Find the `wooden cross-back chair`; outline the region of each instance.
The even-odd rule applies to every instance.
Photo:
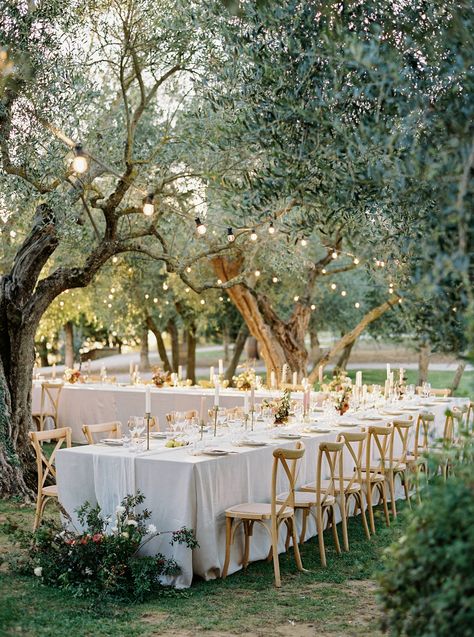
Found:
[[[474,402],[470,400],[468,407],[467,406],[466,419],[466,426],[468,430],[468,432],[472,434],[474,430]]]
[[[33,530],[37,529],[40,523],[46,505],[49,499],[58,497],[56,484],[48,485],[47,482],[50,477],[56,479],[56,472],[54,464],[57,451],[65,444],[67,448],[71,447],[71,428],[65,427],[52,431],[34,432],[30,432],[29,436],[36,455],[38,480],[37,487],[37,499]],[[45,455],[42,444],[46,440],[56,443],[49,457]]]
[[[115,438],[121,438],[122,432],[122,424],[118,421],[109,422],[94,424],[83,424],[82,431],[89,445],[93,445],[95,443],[94,438],[94,434],[110,434]]]
[[[299,441],[294,449],[277,448],[273,452],[273,462],[271,484],[271,503],[246,503],[230,507],[225,511],[226,519],[226,550],[225,561],[222,573],[223,579],[227,576],[230,559],[230,553],[236,530],[241,524],[244,531],[245,546],[242,564],[245,569],[249,561],[250,538],[253,533],[254,523],[260,524],[269,534],[271,542],[270,554],[273,558],[274,574],[276,587],[281,587],[281,582],[278,552],[278,540],[280,527],[283,522],[287,528],[287,535],[291,535],[297,568],[303,572],[297,537],[294,513],[296,472],[298,463],[305,453],[305,446]],[[285,498],[281,501],[277,501],[277,478],[281,468],[288,481],[289,489]]]
[[[430,393],[432,396],[437,397],[450,397],[452,394],[452,390],[449,388],[431,388]],[[417,386],[416,389],[416,394],[421,395],[423,390],[422,386]]]
[[[415,427],[415,432],[412,451],[408,451],[406,455],[406,462],[408,470],[415,475],[415,486],[418,501],[421,501],[419,485],[419,476],[420,472],[428,473],[428,466],[427,455],[430,450],[430,443],[432,436],[432,427],[435,420],[434,414],[429,412],[423,412],[418,415]]]
[[[58,409],[61,393],[64,386],[64,382],[50,382],[46,381],[41,383],[41,390],[40,411],[32,414],[33,419],[37,424],[38,431],[43,431],[46,418],[52,418],[54,422],[54,427],[57,428],[58,424]]]
[[[406,500],[411,508],[411,504],[409,490],[409,470],[407,462],[409,439],[410,433],[413,426],[413,416],[409,416],[404,420],[394,420],[392,434],[390,441],[390,451],[388,473],[387,473],[389,485],[391,501],[392,514],[396,519],[397,515],[395,489],[395,481],[397,476],[400,477],[404,489]],[[395,448],[398,442],[401,446],[401,450],[398,454]]]
[[[384,427],[378,426],[370,426],[367,432],[368,436],[367,439],[365,465],[361,467],[365,488],[369,518],[371,532],[375,534],[375,524],[373,508],[373,492],[374,488],[378,491],[383,507],[387,526],[390,526],[389,512],[387,503],[388,495],[388,487],[386,477],[386,471],[389,465],[389,456],[390,438],[392,435],[393,426],[390,424]],[[374,453],[378,454],[378,459],[374,461],[373,458]]]
[[[341,554],[336,521],[336,506],[340,506],[343,530],[347,523],[344,513],[343,495],[344,491],[343,460],[343,452],[344,442],[324,442],[319,444],[316,460],[316,481],[295,492],[295,510],[302,510],[302,529],[300,535],[300,542],[304,542],[307,525],[307,519],[310,514],[315,518],[317,529],[321,564],[325,567],[327,563],[323,534],[324,528],[324,514],[327,514],[327,524],[331,525],[333,537],[337,553]],[[326,462],[329,474],[329,478],[323,478],[323,467]],[[347,537],[347,528],[342,533]]]

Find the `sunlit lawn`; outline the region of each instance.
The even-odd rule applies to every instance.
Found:
[[[381,634],[378,629],[379,616],[373,579],[383,548],[401,534],[404,514],[401,506],[402,513],[397,522],[387,529],[379,516],[376,535],[369,543],[364,537],[359,519],[350,520],[351,551],[339,558],[335,553],[331,539],[327,532],[328,568],[323,570],[319,562],[317,543],[312,539],[302,547],[303,564],[310,572],[301,574],[296,571],[292,554],[281,556],[283,587],[279,590],[274,589],[272,563],[262,562],[254,563],[245,571],[231,576],[225,580],[197,581],[185,592],[155,598],[142,605],[97,604],[92,600],[79,600],[66,592],[44,587],[36,577],[21,577],[10,573],[4,563],[0,570],[0,635],[64,636],[101,635],[127,636],[144,635],[193,635],[211,631],[213,636],[227,632],[251,635],[313,635],[375,636]],[[30,526],[33,508],[3,501],[0,505],[0,515],[3,520],[10,516]],[[10,539],[0,530],[0,550],[4,553],[11,549]]]

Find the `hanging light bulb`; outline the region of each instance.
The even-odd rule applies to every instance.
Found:
[[[297,295],[294,296],[294,300],[296,303],[299,299],[299,296]]]
[[[154,303],[158,303],[158,298],[156,297],[154,297],[153,300]]]
[[[313,303],[310,307],[313,312],[316,308],[316,307]]]
[[[154,212],[154,202],[153,204],[154,197],[154,193],[148,193],[145,198],[143,206],[143,212],[145,216],[152,216]]]
[[[169,287],[167,283],[165,282],[164,281],[162,288],[163,286],[163,290],[166,290],[164,291],[168,290]]]
[[[82,144],[78,143],[74,146],[74,157],[72,163],[72,168],[75,173],[81,174],[86,172],[88,168],[88,162],[87,157],[83,149]]]
[[[273,221],[271,221],[268,229],[268,233],[271,235],[274,235],[276,231],[276,230],[274,226]]]
[[[278,281],[278,279],[275,275],[272,279],[273,284],[274,283],[277,283]]]
[[[201,299],[200,302],[201,305],[204,305],[205,304],[205,300],[203,299]]]
[[[191,268],[189,265],[186,269],[187,274],[188,273],[191,273]]]
[[[227,230],[227,239],[229,243],[231,243],[235,241],[235,236],[233,232],[232,227],[228,227]]]
[[[336,290],[337,286],[335,283],[332,283],[330,287],[331,287],[332,290]]]
[[[257,241],[258,236],[255,229],[252,229],[250,236],[250,240],[253,241]]]
[[[321,271],[321,272],[323,275],[327,273],[327,271],[324,267]]]
[[[300,245],[303,247],[306,247],[308,242],[307,243],[307,239],[303,237],[300,241]]]
[[[347,294],[348,293],[344,290],[341,291],[341,296],[345,297]]]
[[[331,255],[333,259],[337,259],[338,255],[337,251],[333,251],[332,255]]]
[[[353,261],[354,264],[357,265],[361,262],[360,261],[356,256]]]
[[[358,308],[356,309],[360,308],[360,304],[361,303],[357,302],[353,305],[355,305],[355,308]]]
[[[222,283],[222,281],[219,277],[217,280],[217,285],[221,285]]]
[[[207,230],[206,226],[202,223],[199,217],[196,217],[195,219],[196,229],[197,233],[202,236],[203,235],[205,234]]]
[[[256,269],[254,273],[256,277],[259,277],[261,273],[260,270]]]
[[[145,294],[145,299],[149,300],[147,299],[149,299],[149,294]]]
[[[112,261],[115,265],[118,261],[118,257],[114,256],[112,259]]]

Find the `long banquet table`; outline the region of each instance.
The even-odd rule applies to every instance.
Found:
[[[145,386],[118,385],[97,383],[85,384],[65,384],[63,387],[59,402],[58,415],[58,427],[71,426],[73,442],[84,443],[85,439],[82,430],[82,425],[114,421],[120,421],[125,429],[130,416],[143,416],[145,409]],[[200,408],[201,395],[206,398],[206,409],[211,409],[213,405],[214,390],[196,387],[159,388],[151,387],[151,414],[158,418],[162,429],[165,428],[165,414],[172,411],[185,411]],[[244,405],[244,392],[234,389],[225,389],[220,391],[220,405],[225,408]],[[41,396],[41,382],[33,382],[32,400],[32,410],[39,412]],[[256,400],[260,402],[264,398],[270,398],[276,394],[266,390],[255,392]],[[297,391],[293,397],[298,398]]]
[[[152,511],[152,522],[161,530],[175,530],[183,526],[194,528],[200,547],[193,551],[178,545],[171,547],[166,536],[154,539],[146,545],[146,554],[160,552],[176,559],[182,570],[173,583],[180,587],[190,586],[194,575],[211,579],[219,576],[223,567],[225,548],[225,509],[238,503],[270,500],[270,480],[273,457],[272,452],[277,447],[293,447],[296,442],[274,437],[276,430],[267,431],[261,428],[248,436],[267,442],[267,446],[253,448],[233,445],[229,434],[207,440],[208,444],[228,450],[230,454],[223,456],[191,455],[188,447],[166,449],[164,440],[152,440],[150,450],[133,454],[125,447],[109,447],[103,444],[75,447],[59,451],[56,462],[59,500],[78,525],[73,511],[86,500],[100,504],[105,514],[113,516],[116,507],[124,496],[139,490],[146,496],[145,506]],[[305,433],[306,425],[298,424],[289,425],[288,430],[300,432],[306,449],[298,474],[298,485],[315,479],[316,453],[320,442],[335,440],[339,432],[356,431],[365,426],[388,423],[397,416],[381,413],[376,414],[378,420],[365,420],[359,413],[347,414],[329,426],[325,424],[321,414],[315,413],[313,419],[321,428],[330,429],[329,433]],[[419,412],[429,410],[435,414],[435,427],[438,435],[442,432],[446,408],[463,402],[455,398],[448,403],[435,400],[423,401],[417,399],[404,408],[403,414],[413,414],[415,420]],[[250,557],[251,561],[265,558],[268,551],[268,535],[256,525],[252,539]],[[239,570],[243,548],[241,537],[238,533],[233,547],[229,574]],[[306,537],[316,535],[315,527],[311,517]],[[349,429],[344,423],[357,423],[358,427]],[[351,470],[350,458],[346,456],[347,470]],[[280,539],[280,550],[284,550],[283,535]],[[279,488],[284,489],[286,485],[282,477]]]

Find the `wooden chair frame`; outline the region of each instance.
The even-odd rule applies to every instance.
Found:
[[[243,525],[245,543],[243,561],[243,568],[247,567],[249,560],[250,538],[253,533],[254,523],[260,524],[269,535],[271,543],[269,557],[273,559],[275,583],[276,587],[281,587],[281,581],[278,551],[278,540],[280,527],[283,522],[287,527],[287,532],[293,539],[293,549],[298,570],[304,571],[299,551],[294,514],[294,500],[297,462],[303,457],[305,450],[303,443],[297,442],[295,449],[276,448],[273,453],[274,460],[272,469],[271,488],[271,500],[270,513],[245,512],[245,505],[230,508],[226,510],[226,547],[225,560],[222,575],[223,579],[227,576],[230,559],[230,552],[237,528]],[[288,495],[283,502],[277,502],[277,477],[281,466],[289,482],[289,488]],[[270,527],[265,523],[269,521]],[[235,526],[233,520],[237,520]]]
[[[65,442],[67,448],[71,448],[71,428],[65,427],[54,431],[32,432],[29,433],[30,440],[35,451],[36,456],[38,480],[37,487],[37,497],[36,510],[34,519],[33,530],[37,529],[40,523],[47,502],[52,498],[57,498],[57,489],[56,485],[45,485],[50,476],[56,479],[56,472],[54,463],[57,452]],[[45,440],[57,442],[49,458],[45,456],[42,445]]]
[[[452,390],[449,388],[431,388],[430,392],[432,396],[437,397],[450,397],[452,394]],[[423,389],[421,386],[417,386],[416,389],[416,393],[417,395],[421,395]]]
[[[41,393],[40,412],[32,415],[33,419],[38,422],[38,431],[43,431],[45,419],[50,416],[53,419],[55,428],[58,428],[58,411],[59,401],[64,384],[63,382],[50,382],[46,381],[41,383]],[[52,411],[46,411],[46,403],[49,402],[50,407],[52,407]]]
[[[398,475],[403,485],[406,499],[411,508],[411,502],[409,492],[409,475],[407,463],[409,436],[411,430],[413,426],[413,416],[409,416],[406,420],[394,420],[390,445],[389,466],[387,474],[390,492],[392,514],[395,519],[397,516],[395,490],[395,480]],[[398,439],[401,443],[402,449],[400,456],[395,457],[395,445]]]
[[[95,444],[94,438],[94,434],[102,433],[106,433],[115,434],[115,438],[120,438],[122,434],[122,426],[121,422],[117,421],[112,421],[110,422],[101,423],[95,424],[84,424],[82,427],[82,431],[89,445]]]
[[[387,501],[388,497],[387,488],[386,472],[389,462],[389,453],[390,439],[393,428],[391,424],[384,427],[378,426],[368,426],[367,437],[365,466],[361,467],[362,474],[365,474],[364,482],[365,484],[367,505],[369,516],[370,527],[371,533],[376,534],[373,507],[373,489],[375,488],[379,493],[383,506],[387,526],[390,526],[390,521]],[[372,464],[372,458],[374,446],[380,457],[377,467]]]

